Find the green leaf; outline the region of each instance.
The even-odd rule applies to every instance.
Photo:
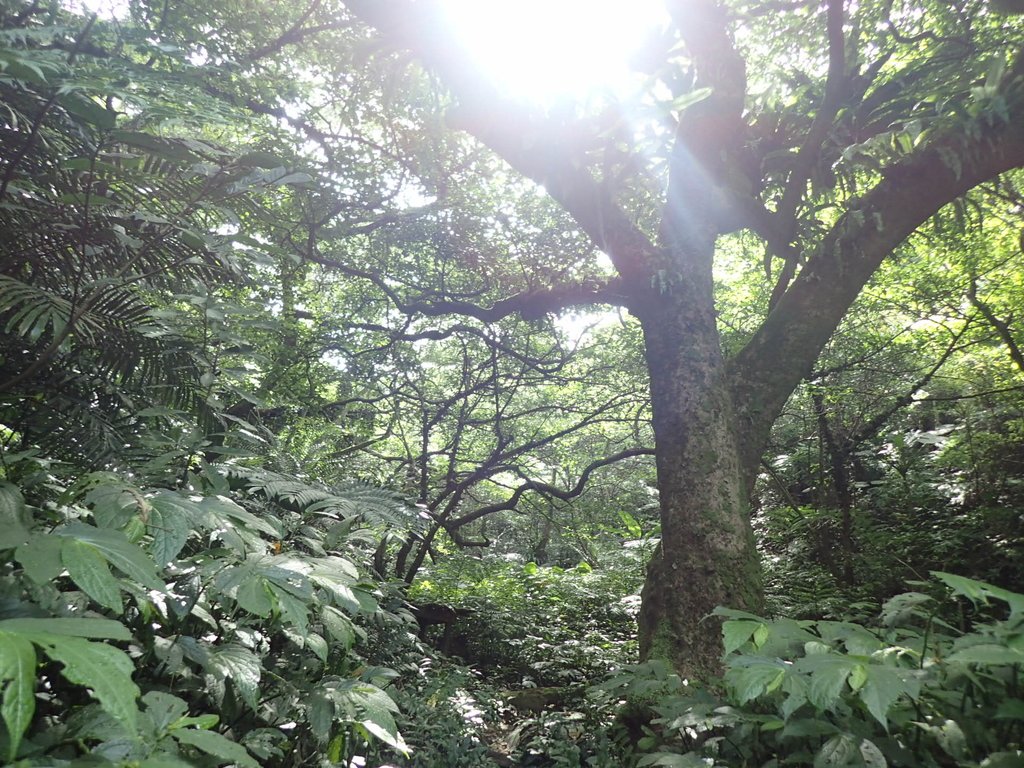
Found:
[[[172,561],[179,555],[187,540],[194,530],[201,527],[205,514],[197,504],[172,491],[162,491],[146,499],[151,507],[148,525],[148,530],[153,539],[149,549],[157,565],[163,566]]]
[[[857,693],[869,711],[883,727],[888,728],[887,717],[888,710],[900,696],[905,695],[915,699],[920,687],[919,682],[911,677],[904,677],[901,672],[889,667],[874,664],[866,667],[867,680]]]
[[[1010,606],[1012,615],[1017,615],[1024,612],[1024,595],[1020,594],[980,581],[941,571],[931,571],[932,575],[944,582],[957,594],[969,598],[972,602],[985,604],[990,597],[1004,601]]]
[[[63,570],[63,566],[61,558],[62,539],[51,536],[35,536],[24,544],[18,547],[15,553],[15,559],[20,562],[27,576],[38,585],[48,584],[58,577]]]
[[[0,528],[0,551],[5,550],[15,549],[28,542],[32,538],[32,533],[27,529],[17,524],[9,524]]]
[[[758,629],[764,625],[759,622],[748,620],[733,620],[729,621],[725,621],[722,626],[725,654],[727,655],[738,649],[746,643],[755,633]]]
[[[124,609],[120,593],[120,585],[111,573],[106,560],[96,547],[88,543],[65,538],[62,548],[62,560],[75,584],[100,604],[118,613]]]
[[[209,673],[222,683],[225,679],[230,679],[242,698],[252,709],[256,709],[262,669],[259,658],[242,645],[233,643],[212,650],[206,666]]]
[[[799,660],[795,665],[798,670],[810,674],[810,684],[808,690],[808,700],[820,710],[832,710],[838,702],[847,680],[857,663],[850,659],[835,655],[812,655]]]
[[[776,689],[782,682],[786,672],[786,668],[781,661],[756,657],[746,657],[740,656],[726,673],[726,681],[734,692],[740,704],[748,702]]]
[[[175,739],[180,743],[192,746],[225,762],[229,762],[245,768],[261,768],[256,761],[243,746],[214,731],[186,729],[171,732]]]
[[[269,522],[254,515],[224,496],[209,496],[204,498],[199,505],[202,509],[241,524],[250,530],[262,532],[276,539],[281,539],[283,531]]]
[[[74,522],[53,531],[54,535],[74,539],[91,544],[101,552],[108,562],[128,576],[144,586],[159,591],[165,591],[165,586],[156,573],[154,561],[138,546],[130,542],[122,532]]]
[[[57,635],[96,639],[131,640],[131,634],[127,628],[119,622],[109,619],[83,617],[79,618],[14,618],[0,621],[0,631],[26,634],[45,633],[51,635]]]
[[[849,733],[841,733],[828,740],[817,753],[814,760],[814,768],[830,768],[834,766],[850,766],[861,765],[862,761],[859,746],[859,738]]]
[[[18,635],[0,631],[0,682],[4,683],[3,695],[0,712],[8,733],[8,761],[13,762],[25,732],[31,722],[35,709],[36,654],[31,642],[27,639]]]
[[[60,104],[71,113],[103,129],[112,129],[116,126],[117,113],[104,107],[85,94],[77,92],[70,92],[63,95],[58,99]]]
[[[306,719],[315,738],[320,742],[324,742],[329,738],[335,713],[334,701],[322,693],[314,691],[306,700]]]
[[[334,642],[342,647],[346,651],[350,649],[355,641],[355,633],[353,625],[350,619],[335,608],[330,606],[322,606],[320,617],[324,628]]]
[[[24,498],[19,488],[8,481],[0,481],[0,527],[17,526],[21,528],[30,528],[31,522],[27,514]]]
[[[986,665],[996,665],[1019,664],[1024,663],[1024,653],[1005,646],[994,644],[978,644],[956,651],[947,657],[947,662],[972,663]]]
[[[301,633],[305,633],[308,626],[308,611],[306,603],[296,597],[292,594],[274,584],[270,584],[269,586],[284,622],[294,627]]]
[[[142,697],[142,701],[146,706],[146,711],[154,723],[157,733],[168,731],[171,725],[186,715],[188,710],[188,703],[176,696],[158,691],[149,691]]]
[[[274,607],[266,580],[261,577],[254,575],[240,584],[239,584],[235,592],[234,598],[240,607],[249,612],[262,617],[269,617]]]
[[[133,733],[137,730],[137,708],[135,702],[140,692],[131,678],[134,667],[130,658],[121,650],[99,642],[93,642],[75,637],[40,634],[26,636],[42,648],[48,657],[64,665],[63,676],[70,682],[88,687],[106,712]]]

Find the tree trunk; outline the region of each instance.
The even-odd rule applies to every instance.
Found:
[[[729,385],[716,325],[710,272],[711,246],[704,267],[686,270],[673,284],[653,287],[650,299],[639,304],[651,387],[662,526],[662,541],[647,571],[640,616],[640,648],[642,658],[666,658],[680,674],[689,679],[706,680],[721,673],[720,622],[706,618],[718,604],[755,611],[762,606],[760,566],[749,519],[747,480],[741,465]]]

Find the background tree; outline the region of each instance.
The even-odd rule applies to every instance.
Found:
[[[642,209],[659,211],[653,219],[638,215],[632,201],[650,187],[636,167],[642,159],[629,149],[630,133],[603,135],[591,113],[550,113],[505,99],[467,60],[466,51],[432,3],[347,3],[394,45],[411,48],[454,94],[453,120],[546,190],[597,248],[610,256],[615,275],[595,274],[588,280],[550,281],[489,307],[435,301],[429,312],[455,311],[496,320],[497,314],[549,312],[599,300],[626,305],[643,327],[652,399],[663,539],[649,572],[640,624],[643,653],[670,658],[682,672],[702,678],[718,667],[717,628],[700,620],[718,603],[757,609],[761,594],[747,501],[772,424],[872,275],[925,221],[961,196],[1023,163],[1021,34],[1018,20],[992,13],[984,3],[933,4],[919,12],[905,4],[794,4],[765,15],[759,6],[681,0],[667,4],[683,51],[660,63],[663,82],[683,83],[692,96],[681,110],[666,104],[661,147],[669,161],[653,187],[659,194]],[[713,263],[719,240],[741,230],[752,232],[764,245],[765,274],[775,284],[755,333],[726,361],[716,321]],[[607,137],[592,145],[582,137]]]

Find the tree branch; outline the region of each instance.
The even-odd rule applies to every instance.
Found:
[[[654,455],[654,448],[639,447],[625,450],[607,457],[594,461],[583,470],[576,484],[570,489],[560,489],[550,484],[538,481],[528,481],[518,486],[510,497],[504,501],[484,506],[450,521],[444,523],[445,529],[450,532],[483,517],[497,512],[514,510],[525,493],[532,491],[564,501],[570,500],[582,494],[591,475],[598,469],[632,457],[644,455]]]
[[[773,422],[800,379],[807,375],[819,354],[864,286],[887,256],[938,210],[976,186],[1008,170],[1024,166],[1024,99],[1020,70],[1024,65],[1019,57],[1003,83],[1009,115],[992,128],[985,119],[946,130],[885,171],[882,180],[861,198],[851,200],[845,212],[813,251],[808,262],[747,345],[731,362],[730,371],[737,412],[745,422],[744,465],[755,468]]]

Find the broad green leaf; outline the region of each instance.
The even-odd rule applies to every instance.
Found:
[[[234,598],[240,607],[249,612],[262,617],[268,617],[273,611],[273,603],[266,579],[254,575],[238,585],[235,591]]]
[[[308,611],[307,604],[290,593],[274,584],[270,584],[269,586],[284,622],[294,627],[301,633],[305,633],[308,626]]]
[[[956,651],[947,657],[947,662],[972,663],[986,665],[995,665],[1018,664],[1024,663],[1024,653],[1001,645],[993,644],[978,644]]]
[[[306,708],[306,719],[315,738],[320,742],[324,742],[329,738],[335,714],[335,709],[333,700],[322,693],[314,691],[308,697],[305,704]]]
[[[948,719],[941,725],[936,728],[936,737],[940,747],[949,755],[957,761],[968,759],[968,749],[967,740],[959,724],[955,720]]]
[[[409,755],[409,750],[397,728],[393,718],[389,713],[384,713],[385,717],[380,720],[369,718],[362,720],[359,724],[376,737],[404,755]]]
[[[217,725],[220,719],[218,715],[214,714],[203,714],[205,715],[183,717],[173,723],[171,729],[183,728],[195,726],[197,728],[207,730],[211,729]]]
[[[735,693],[740,704],[745,703],[774,690],[781,684],[786,673],[786,669],[782,662],[766,658],[752,657],[739,657],[736,662],[727,670],[725,678],[727,683]]]
[[[283,531],[269,522],[254,515],[223,495],[204,497],[200,504],[201,509],[240,524],[247,529],[264,533],[276,539],[281,539]]]
[[[58,635],[97,639],[131,640],[131,632],[120,622],[108,619],[84,617],[78,618],[29,618],[0,619],[0,632],[11,632],[27,634],[44,633],[51,635]]]
[[[0,527],[0,551],[14,549],[26,543],[31,539],[33,534],[27,529],[15,523]]]
[[[737,650],[747,642],[763,624],[759,622],[748,620],[731,620],[723,622],[722,629],[725,654],[727,655]]]
[[[20,528],[30,528],[31,522],[26,512],[25,500],[19,488],[8,481],[0,481],[0,527],[16,526]]]
[[[221,682],[229,678],[242,698],[254,710],[257,705],[262,668],[258,657],[242,645],[232,643],[212,650],[206,665],[208,672]]]
[[[94,520],[98,526],[106,528],[122,528],[130,519],[138,514],[138,504],[135,498],[128,490],[126,485],[120,481],[108,479],[88,491],[84,499],[92,508]]]
[[[821,748],[815,756],[814,763],[814,768],[828,768],[861,765],[862,759],[859,747],[859,737],[849,733],[841,733],[828,740]]]
[[[135,703],[140,691],[131,678],[134,666],[130,658],[122,651],[112,646],[75,637],[42,634],[27,636],[42,648],[48,657],[64,665],[62,675],[71,682],[90,688],[104,710],[133,734],[137,729],[137,708]]]
[[[22,636],[0,631],[0,682],[4,685],[0,714],[7,729],[9,742],[8,761],[13,762],[25,732],[31,722],[35,709],[36,654],[31,642]]]
[[[150,757],[136,764],[140,768],[195,768],[194,763],[169,754],[158,754]]]
[[[995,716],[998,719],[1002,719],[1024,721],[1024,700],[1018,699],[1006,699],[1000,703]]]
[[[161,567],[177,558],[193,530],[193,519],[181,512],[181,508],[170,503],[164,498],[152,498],[147,527],[152,539],[149,549],[156,564]]]
[[[938,571],[931,571],[932,575],[944,582],[957,594],[964,596],[976,603],[986,603],[989,596],[1006,602],[1010,606],[1012,615],[1017,615],[1024,612],[1024,594],[1020,594],[980,581],[949,573]]]
[[[154,723],[157,732],[161,733],[169,729],[171,725],[186,715],[188,710],[188,703],[176,696],[158,691],[149,691],[142,697],[142,701],[146,706],[146,711]]]
[[[334,642],[342,647],[346,651],[351,648],[355,641],[355,634],[353,625],[350,619],[335,608],[330,606],[323,606],[320,615],[321,621],[326,631]]]
[[[808,688],[808,700],[820,710],[832,710],[838,702],[847,680],[857,663],[846,657],[822,654],[805,657],[795,663],[796,670],[810,674],[810,684]]]
[[[315,633],[310,632],[305,635],[306,646],[323,662],[327,661],[329,650],[326,640],[321,636]]]
[[[656,754],[643,755],[636,765],[641,766],[661,766],[667,768],[708,768],[708,764],[705,759],[692,753],[683,754],[669,753],[654,753]]]
[[[165,591],[165,585],[157,575],[154,562],[142,549],[129,541],[122,532],[74,522],[55,530],[54,535],[75,539],[91,544],[100,550],[109,563],[142,585],[154,590]]]
[[[875,743],[867,739],[862,739],[859,744],[859,748],[863,762],[864,768],[887,768],[888,763],[883,753]]]
[[[219,758],[219,762],[229,762],[244,768],[261,768],[258,764],[243,746],[214,731],[189,729],[173,730],[172,734],[179,743],[190,745],[214,757]]]
[[[68,538],[64,540],[62,547],[62,560],[75,584],[98,603],[118,613],[124,609],[120,593],[121,586],[111,573],[104,557],[96,547],[88,543]]]
[[[15,558],[22,566],[26,574],[30,579],[38,584],[48,584],[58,577],[63,570],[61,557],[62,539],[51,536],[34,536],[30,540],[18,547],[15,553]]]
[[[901,695],[906,695],[913,699],[917,697],[920,686],[919,682],[911,677],[905,677],[897,669],[875,664],[866,666],[867,680],[857,693],[869,711],[883,727],[888,727],[887,714],[889,709]]]

